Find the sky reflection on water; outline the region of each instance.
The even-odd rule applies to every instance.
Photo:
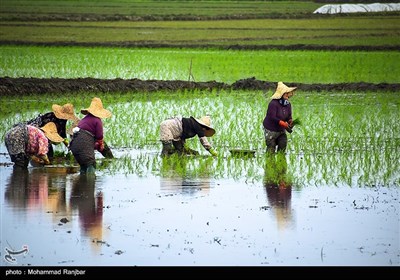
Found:
[[[190,158],[186,162],[185,176],[181,176],[182,161],[178,167],[167,163],[151,174],[108,173],[106,169],[98,169],[95,179],[82,176],[74,170],[45,170],[41,168],[30,168],[25,172],[13,172],[13,167],[1,167],[1,249],[20,250],[25,245],[30,249],[26,255],[17,255],[15,263],[6,262],[4,253],[0,264],[7,266],[32,265],[68,266],[87,265],[118,265],[167,266],[171,265],[242,266],[288,265],[292,266],[347,265],[376,266],[399,265],[399,186],[348,186],[346,182],[335,186],[322,183],[308,185],[309,178],[293,174],[290,160],[283,168],[280,177],[270,173],[278,168],[268,168],[268,164],[262,165],[258,175],[251,179],[213,178],[213,166],[200,176],[195,176],[196,159]],[[241,168],[252,168],[248,161]],[[295,185],[303,180],[304,185]],[[157,157],[155,152],[149,156]],[[8,162],[3,157],[1,162]]]

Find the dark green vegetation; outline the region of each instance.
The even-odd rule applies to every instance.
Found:
[[[26,88],[36,92],[79,92],[89,90],[104,92],[149,91],[169,89],[173,90],[199,88],[214,89],[227,86],[223,84],[201,84],[175,85],[167,81],[175,80],[203,82],[214,81],[236,85],[235,89],[245,89],[260,90],[267,82],[275,84],[279,79],[291,84],[311,86],[310,90],[398,90],[397,58],[400,47],[400,16],[399,12],[326,15],[312,14],[327,1],[153,1],[109,0],[89,1],[71,0],[61,1],[51,0],[43,1],[35,0],[25,1],[3,0],[0,6],[0,46],[3,46],[0,56],[0,70],[2,93],[27,93]],[[50,78],[50,81],[24,80],[28,78]],[[79,49],[59,48],[58,46],[84,46]],[[33,53],[26,45],[38,45]],[[94,80],[79,80],[79,78],[97,78]],[[52,77],[71,80],[54,80]],[[4,79],[8,77],[22,80]]]
[[[104,0],[100,1],[81,1],[77,0],[61,1],[19,1],[3,0],[0,9],[0,44],[13,44],[64,45],[142,47],[192,47],[234,49],[279,49],[372,50],[398,50],[400,45],[400,13],[371,13],[340,15],[317,15],[312,12],[324,4],[311,1],[127,1]]]
[[[98,1],[94,0],[27,0],[23,1],[13,0],[2,0],[1,15],[0,19],[11,20],[51,20],[74,21],[89,21],[104,20],[108,21],[123,20],[192,20],[215,19],[270,18],[296,16],[296,17],[305,16],[322,5],[311,1],[222,1],[215,0],[207,1],[190,1],[180,0],[176,1],[126,0],[102,0]]]

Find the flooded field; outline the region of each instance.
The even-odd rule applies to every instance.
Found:
[[[98,170],[94,178],[81,175],[73,168],[30,168],[25,172],[15,172],[11,166],[1,167],[1,229],[2,265],[9,266],[135,266],[266,266],[270,265],[287,266],[396,266],[400,264],[399,245],[399,185],[349,186],[344,182],[335,186],[321,183],[301,186],[269,183],[266,175],[254,180],[205,177],[159,176],[116,173],[112,175]],[[9,161],[4,145],[1,148],[1,163]],[[256,159],[237,159],[250,167]],[[17,255],[6,256],[6,250],[19,251],[28,249]],[[157,161],[159,151],[146,151]],[[140,151],[128,151],[138,160]],[[118,158],[127,151],[115,151]]]
[[[320,4],[314,2],[258,1],[167,1],[120,1],[111,5],[98,1],[28,1],[3,0],[1,5],[0,78],[0,269],[10,274],[30,275],[29,270],[66,267],[72,271],[81,267],[101,271],[100,267],[114,267],[122,275],[122,268],[141,267],[243,266],[260,267],[296,267],[360,267],[365,273],[367,267],[395,268],[400,266],[400,70],[399,35],[399,16],[390,12],[354,16],[310,15]],[[57,160],[48,166],[31,166],[26,170],[14,170],[4,143],[5,134],[15,125],[51,111],[52,105],[73,104],[77,118],[83,119],[82,109],[87,107],[96,96],[113,115],[103,121],[105,142],[115,157],[108,160],[96,151],[96,175],[82,175],[68,148],[62,144],[53,146]],[[288,145],[285,154],[267,155],[262,122],[278,81],[297,88],[291,102],[294,121],[299,121],[288,136]],[[212,157],[196,138],[188,139],[186,148],[194,150],[193,155],[161,157],[160,122],[178,116],[210,119],[215,135],[209,138]],[[72,123],[68,120],[66,130],[72,131]]]
[[[3,140],[0,145],[0,243],[1,266],[178,266],[400,266],[400,211],[399,198],[400,182],[399,98],[397,93],[318,93],[301,91],[293,98],[294,114],[302,119],[302,124],[289,136],[288,149],[284,157],[266,157],[261,125],[267,102],[259,93],[189,93],[174,99],[165,94],[101,96],[113,115],[112,120],[105,121],[105,138],[115,156],[114,160],[105,159],[96,151],[97,167],[95,177],[80,176],[77,164],[67,161],[60,166],[44,167],[29,167],[27,171],[14,171]],[[157,139],[159,121],[182,112],[189,112],[196,116],[210,114],[217,132],[210,140],[219,153],[218,157],[209,156],[197,139],[187,140],[190,147],[199,151],[199,156],[160,158],[161,145]],[[34,117],[40,112],[46,112],[52,103],[64,103],[64,98],[31,103],[37,96],[32,96],[27,99],[11,97],[3,100],[9,109],[18,100],[19,112],[5,112],[0,121],[2,134],[16,122]],[[256,152],[250,157],[233,156],[229,151],[234,148],[252,149]],[[77,109],[86,106],[88,98],[71,100]],[[56,147],[57,152],[66,152],[65,147]]]

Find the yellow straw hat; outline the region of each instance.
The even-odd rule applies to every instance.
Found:
[[[55,115],[58,119],[71,120],[78,118],[75,116],[73,104],[67,103],[62,106],[55,104],[52,105],[52,108]]]
[[[205,132],[205,136],[210,137],[212,137],[215,133],[215,129],[211,127],[211,120],[210,116],[204,116],[199,119],[197,119],[193,117],[190,118],[192,118],[198,123],[202,126],[207,128],[207,130]]]
[[[53,142],[58,143],[62,142],[64,139],[57,133],[57,129],[55,124],[54,122],[50,122],[40,128],[48,139]]]
[[[89,113],[99,118],[107,118],[112,116],[110,115],[112,115],[110,111],[106,109],[104,109],[102,102],[100,98],[94,97],[96,98],[93,98],[89,108],[85,109],[82,109],[81,112],[82,114],[86,115]]]
[[[271,98],[272,99],[278,99],[282,98],[283,94],[292,92],[293,91],[297,89],[297,87],[290,87],[286,86],[283,82],[278,82],[278,84],[277,88],[275,92]]]

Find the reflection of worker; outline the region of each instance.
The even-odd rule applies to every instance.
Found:
[[[11,203],[15,206],[19,206],[25,208],[27,203],[26,198],[29,185],[29,170],[20,168],[14,168],[10,176],[6,185],[5,194],[5,199]]]
[[[211,120],[209,116],[204,116],[204,117],[197,119],[193,117],[188,118],[178,117],[174,117],[163,121],[160,125],[160,140],[163,146],[161,155],[164,156],[177,152],[179,154],[198,154],[198,152],[190,149],[185,146],[186,139],[192,138],[198,136],[202,145],[211,155],[216,156],[217,152],[212,147],[210,143],[208,142],[207,137],[211,137],[215,134],[215,130],[211,126]]]
[[[209,171],[207,168],[202,170],[201,174],[197,173],[200,171],[198,169],[192,170],[187,166],[189,159],[183,157],[181,160],[177,161],[168,157],[164,157],[162,160],[160,182],[160,190],[167,192],[177,192],[181,193],[185,195],[195,195],[199,193],[204,194],[208,193],[210,189]],[[192,172],[195,173],[192,177]]]
[[[86,234],[94,239],[102,240],[102,226],[103,204],[103,199],[101,191],[95,195],[95,178],[90,176],[84,176],[80,175],[73,183],[70,200],[72,209],[77,209],[81,225],[85,233]]]
[[[285,151],[287,146],[287,136],[285,131],[292,132],[293,123],[292,116],[292,108],[289,99],[294,93],[294,91],[298,88],[294,87],[289,87],[281,82],[279,82],[276,90],[272,97],[267,110],[266,115],[263,121],[264,133],[267,149],[268,152],[275,153],[275,150],[280,151]]]
[[[65,187],[57,188],[52,187],[52,180],[57,181],[59,186],[60,176],[65,178],[65,174],[55,174],[49,173],[42,169],[30,169],[32,170],[15,168],[12,173],[8,181],[5,193],[5,199],[17,206],[30,210],[36,207],[45,207],[47,211],[60,214],[61,213],[66,213],[65,194]]]
[[[279,228],[284,228],[290,224],[293,219],[292,215],[291,202],[291,197],[292,187],[290,181],[287,177],[287,164],[285,156],[283,153],[279,153],[275,155],[268,155],[265,167],[264,185],[267,193],[267,197],[269,204],[274,210],[278,225]]]
[[[27,168],[30,159],[42,164],[50,164],[50,160],[48,156],[49,148],[49,142],[55,143],[59,143],[63,141],[63,139],[58,133],[54,123],[50,122],[40,128],[29,125],[23,124],[22,123],[15,126],[5,135],[5,143],[12,162],[14,162],[14,167]]]

